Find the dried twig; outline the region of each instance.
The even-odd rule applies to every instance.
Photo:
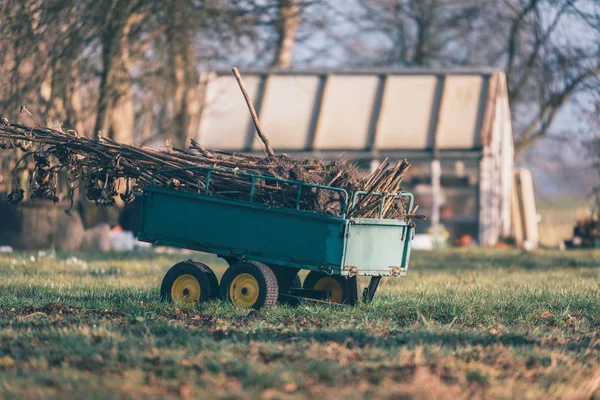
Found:
[[[318,160],[292,160],[286,155],[263,157],[247,154],[228,153],[209,150],[192,140],[191,147],[194,151],[175,149],[164,151],[147,147],[122,144],[108,138],[92,139],[49,128],[12,124],[5,121],[0,127],[1,148],[9,149],[29,143],[26,153],[16,165],[14,173],[23,169],[22,165],[29,160],[35,162],[30,181],[30,197],[59,200],[58,173],[66,174],[71,200],[76,186],[84,189],[87,198],[101,205],[113,205],[118,195],[125,203],[133,200],[133,191],[139,191],[150,185],[168,187],[174,190],[193,191],[230,199],[250,200],[252,181],[246,173],[345,189],[350,197],[358,190],[364,190],[368,194],[360,196],[356,205],[346,212],[349,217],[379,217],[379,209],[383,207],[383,218],[405,218],[407,205],[393,196],[385,196],[383,202],[375,193],[399,193],[403,174],[410,165],[405,159],[390,168],[387,160],[371,176],[363,177],[353,163],[335,159],[327,165]],[[298,184],[258,178],[255,183],[253,201],[275,207],[296,208]],[[301,190],[300,209],[336,215],[341,214],[343,198],[336,192],[314,188]],[[10,203],[18,203],[24,199],[24,192],[15,176],[16,187],[9,196]],[[197,166],[215,167],[222,170],[211,172],[210,191],[206,189],[207,169],[184,169]],[[124,192],[119,193],[118,183],[122,178],[127,179]]]
[[[235,66],[232,70],[245,99],[246,103],[248,107],[254,124],[256,129],[257,134],[260,139],[265,145],[266,151],[269,157],[274,157],[275,154],[271,147],[268,139],[262,130],[259,122],[258,117],[251,100],[243,83],[242,78],[237,68]]]

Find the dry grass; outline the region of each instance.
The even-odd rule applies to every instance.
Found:
[[[433,253],[416,253],[407,279],[387,279],[373,305],[356,307],[327,307],[304,304],[295,308],[279,306],[256,316],[218,301],[183,311],[158,301],[157,289],[164,271],[182,257],[156,255],[52,257],[27,254],[0,256],[0,397],[13,398],[339,398],[548,398],[587,399],[600,396],[600,286],[599,252],[525,254],[509,251],[449,251]],[[215,266],[220,275],[224,266],[209,257],[198,257]],[[101,274],[113,267],[114,275]]]

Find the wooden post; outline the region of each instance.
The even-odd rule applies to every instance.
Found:
[[[435,159],[431,161],[431,186],[432,200],[431,223],[431,231],[434,242],[434,246],[439,246],[440,228],[440,217],[441,195],[441,164],[439,159]]]
[[[274,157],[275,155],[266,136],[262,130],[260,126],[259,120],[251,100],[243,83],[242,78],[236,66],[232,70],[241,90],[244,97],[247,105],[249,109],[252,119],[256,129],[257,134],[262,142],[264,143],[267,153],[269,157]]]

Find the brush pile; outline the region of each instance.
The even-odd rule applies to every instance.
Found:
[[[0,149],[19,148],[25,153],[13,170],[14,175],[32,161],[34,165],[29,182],[29,192],[32,198],[59,200],[58,182],[60,174],[67,178],[71,202],[76,188],[82,188],[86,197],[100,205],[112,206],[118,196],[126,203],[133,201],[133,193],[151,185],[205,194],[228,199],[249,200],[275,207],[296,208],[299,185],[272,179],[257,179],[253,194],[251,174],[343,189],[349,194],[349,203],[354,192],[361,190],[370,194],[358,196],[357,204],[347,210],[347,217],[379,217],[381,198],[371,193],[399,193],[404,172],[411,166],[406,159],[393,165],[386,160],[374,173],[367,177],[362,176],[354,164],[339,159],[326,164],[319,160],[293,160],[284,154],[267,157],[244,154],[227,153],[206,149],[193,140],[188,150],[175,149],[169,146],[164,150],[119,143],[105,137],[94,139],[78,136],[75,132],[38,126],[34,127],[9,123],[5,118],[0,121]],[[300,194],[300,209],[335,215],[342,215],[343,193],[304,185]],[[405,219],[410,217],[403,200],[395,196],[386,196],[383,205],[383,218]],[[24,190],[17,186],[8,196],[9,203],[17,204],[24,199]],[[219,168],[211,172],[210,183],[206,188],[208,169],[181,169],[200,166]]]
[[[570,241],[571,247],[590,248],[595,248],[600,241],[600,220],[594,215],[589,217],[583,218],[577,220],[573,230],[573,239]]]

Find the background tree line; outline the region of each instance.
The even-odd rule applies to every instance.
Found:
[[[574,115],[584,111],[599,90],[600,52],[600,4],[590,0],[213,0],[0,0],[0,107],[3,116],[16,119],[20,104],[26,104],[47,122],[59,122],[81,134],[92,135],[100,132],[121,141],[143,142],[158,135],[172,140],[174,145],[182,146],[197,129],[202,97],[201,70],[232,65],[282,68],[301,67],[427,67],[490,66],[505,69],[508,78],[517,152],[524,150],[541,138],[561,133],[554,124],[561,111],[567,109]]]

